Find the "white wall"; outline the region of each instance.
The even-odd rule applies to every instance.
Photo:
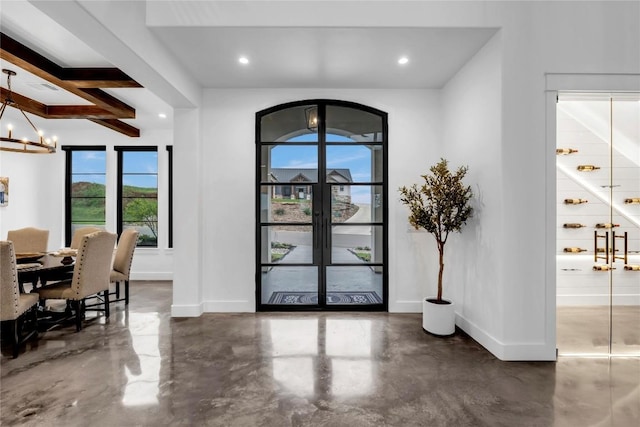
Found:
[[[448,295],[456,304],[457,324],[484,345],[496,353],[500,353],[500,343],[503,339],[504,299],[503,293],[504,279],[500,273],[503,269],[501,242],[505,239],[502,228],[505,204],[502,198],[503,171],[495,166],[502,161],[501,146],[502,107],[501,68],[502,35],[498,32],[442,90],[443,136],[440,148],[443,157],[450,161],[450,168],[454,169],[465,164],[470,168],[464,183],[472,187],[474,215],[460,235],[452,234],[446,247],[444,285]]]
[[[6,238],[8,230],[32,226],[50,230],[48,250],[55,250],[65,246],[64,237],[64,212],[65,152],[59,148],[55,154],[28,154],[0,152],[0,176],[7,176],[10,180],[10,201],[8,206],[0,208],[0,238]],[[171,130],[156,130],[143,133],[140,138],[130,138],[87,121],[79,125],[77,130],[65,128],[56,130],[63,145],[103,145],[107,146],[106,229],[116,232],[116,181],[116,153],[112,147],[119,145],[158,145],[159,196],[159,248],[137,248],[132,265],[131,277],[135,280],[171,280],[173,276],[173,250],[167,248],[167,229],[168,225],[167,190],[168,186],[166,145],[171,145],[172,139]],[[54,129],[56,122],[45,122],[49,128]]]
[[[202,136],[203,186],[202,234],[208,237],[203,243],[203,257],[207,272],[202,291],[204,311],[255,311],[255,140],[254,131],[255,113],[265,108],[296,100],[317,98],[338,99],[361,103],[386,111],[389,115],[389,252],[390,311],[419,311],[421,296],[434,292],[433,283],[428,280],[428,242],[424,234],[410,232],[406,218],[407,212],[399,201],[397,188],[415,181],[428,165],[438,158],[437,149],[439,138],[439,99],[437,91],[419,90],[300,90],[290,89],[268,90],[212,90],[205,91],[202,113]],[[175,174],[188,172],[183,168]],[[174,310],[181,310],[174,302]]]

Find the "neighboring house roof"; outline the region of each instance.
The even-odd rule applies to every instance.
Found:
[[[317,182],[317,176],[318,170],[310,168],[273,168],[270,173],[274,180],[274,182]],[[353,182],[351,174],[349,169],[327,169],[327,174],[332,179],[338,182]]]

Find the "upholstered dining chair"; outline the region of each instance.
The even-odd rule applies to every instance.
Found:
[[[105,312],[105,317],[109,318],[109,280],[112,263],[112,257],[117,235],[106,231],[98,231],[84,236],[79,247],[73,272],[73,277],[69,280],[65,280],[37,289],[42,306],[47,299],[67,299],[74,311],[76,331],[81,330],[86,307],[85,299],[92,296],[102,294],[104,308],[99,310]]]
[[[125,294],[124,299],[126,306],[129,302],[129,279],[132,262],[139,234],[135,229],[129,228],[122,232],[119,239],[110,277],[110,281],[116,284],[115,293],[115,301],[123,301],[120,297],[120,285],[123,281]]]
[[[0,241],[0,320],[9,326],[13,345],[13,359],[18,356],[20,346],[30,338],[37,335],[37,312],[38,294],[26,294],[20,293],[18,281],[18,276],[14,249],[12,241]],[[23,336],[23,327],[27,323],[31,323],[32,330]]]
[[[27,227],[21,229],[9,230],[7,234],[7,240],[12,241],[13,243],[15,253],[23,253],[46,252],[48,247],[49,230],[40,229],[32,227]]]
[[[97,227],[91,226],[82,227],[75,230],[73,234],[71,242],[69,247],[72,249],[78,249],[82,242],[82,238],[86,235],[97,231],[101,231],[102,229]]]

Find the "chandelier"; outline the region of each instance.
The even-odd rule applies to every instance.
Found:
[[[0,121],[4,114],[6,107],[10,106],[19,110],[35,133],[38,136],[32,140],[26,137],[19,139],[13,138],[13,125],[8,123],[8,137],[0,136],[0,151],[5,151],[25,153],[42,154],[55,153],[57,145],[57,137],[45,138],[43,132],[38,130],[19,105],[13,100],[11,88],[11,77],[16,75],[15,71],[7,69],[2,69],[3,73],[7,74],[7,94],[0,108]]]

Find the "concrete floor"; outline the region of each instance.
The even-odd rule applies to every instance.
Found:
[[[287,313],[207,314],[197,318],[170,319],[171,283],[133,282],[131,303],[127,310],[122,302],[113,305],[112,316],[107,323],[101,316],[87,323],[79,334],[71,327],[43,333],[38,341],[23,349],[18,359],[10,359],[10,348],[3,348],[0,364],[0,424],[38,426],[307,426],[636,426],[640,416],[640,358],[560,358],[558,362],[501,362],[463,333],[444,339],[423,333],[419,314],[357,313]]]

